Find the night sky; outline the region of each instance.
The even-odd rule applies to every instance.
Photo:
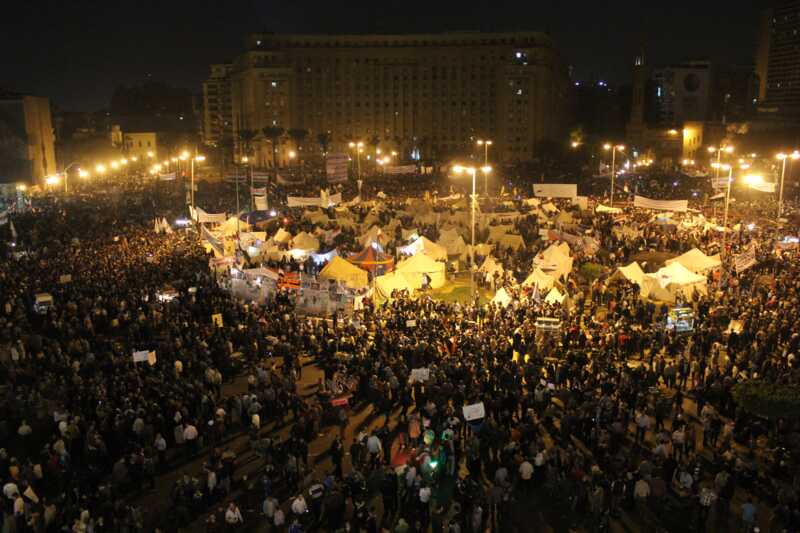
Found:
[[[244,34],[250,31],[362,33],[473,30],[545,30],[552,33],[568,64],[573,65],[576,79],[586,79],[591,76],[616,82],[629,81],[631,60],[644,42],[649,63],[670,63],[690,57],[742,64],[753,63],[759,10],[755,2],[677,1],[658,3],[623,0],[612,2],[523,1],[419,2],[414,0],[369,2],[299,0],[294,2],[149,0],[105,1],[65,0],[14,2],[14,9],[5,12],[0,27],[0,88],[49,96],[59,107],[69,110],[95,110],[105,107],[116,84],[133,84],[148,77],[199,92],[210,63],[226,61],[242,50]]]

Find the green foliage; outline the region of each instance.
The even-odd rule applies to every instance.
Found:
[[[601,276],[605,271],[605,267],[597,263],[588,262],[582,265],[579,270],[579,276],[588,282],[593,281]]]
[[[791,418],[800,416],[800,387],[794,385],[769,383],[759,380],[755,380],[736,384],[732,391],[733,397],[737,404],[746,411],[750,413],[772,419],[781,418]]]

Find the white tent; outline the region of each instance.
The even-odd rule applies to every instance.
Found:
[[[408,291],[409,294],[413,292],[413,288],[408,282],[406,278],[403,274],[396,272],[392,272],[385,275],[374,278],[374,287],[373,298],[376,303],[381,304],[390,300],[393,291]]]
[[[634,261],[634,262],[628,265],[618,267],[617,271],[608,279],[610,280],[619,279],[620,277],[625,279],[642,287],[645,279],[646,275],[638,263]]]
[[[360,289],[368,286],[369,282],[368,272],[335,255],[331,260],[320,272],[319,277],[323,279],[330,279],[338,281],[353,289]]]
[[[404,261],[400,262],[397,266],[396,271],[402,274],[413,288],[418,289],[423,286],[423,275],[427,275],[430,279],[430,285],[433,289],[441,287],[446,283],[445,268],[445,264],[437,261],[422,253],[419,253]]]
[[[507,249],[518,250],[525,247],[525,243],[523,239],[520,235],[506,234],[501,237],[498,243],[498,247],[503,249]]]
[[[540,291],[548,290],[554,286],[555,279],[537,267],[525,280],[522,284],[524,286],[537,286]]]
[[[229,237],[236,235],[237,231],[249,232],[251,227],[250,225],[245,222],[240,220],[235,216],[231,217],[217,228],[217,231],[223,236]],[[236,225],[238,220],[238,226]]]
[[[707,290],[706,283],[706,277],[691,272],[678,262],[673,262],[654,273],[646,275],[645,284],[642,291],[642,295],[650,298],[673,302],[678,294],[682,294],[685,300],[689,300],[696,289],[700,294],[706,294]]]
[[[411,228],[413,229],[401,229],[401,234],[403,241],[407,241],[411,239],[415,239],[419,238],[418,230],[415,228]]]
[[[448,252],[446,248],[437,244],[423,236],[417,239],[407,246],[399,248],[402,254],[416,256],[414,255],[423,254],[430,257],[435,260],[448,260]]]
[[[279,228],[274,237],[273,236],[273,240],[278,243],[285,244],[291,241],[292,237],[291,233],[290,233],[282,228]]]
[[[312,235],[306,232],[301,232],[292,239],[291,244],[291,248],[308,252],[317,251],[319,248],[319,240]]]
[[[719,254],[712,256],[708,256],[698,249],[694,248],[689,251],[675,258],[667,260],[665,263],[669,265],[675,262],[679,263],[690,271],[696,273],[705,273],[715,269],[721,267],[722,263]]]
[[[478,271],[485,275],[486,279],[489,280],[493,278],[496,273],[502,275],[504,271],[502,265],[498,263],[496,259],[490,255],[490,256],[486,258],[481,266]]]
[[[573,261],[569,254],[569,247],[567,243],[563,242],[557,245],[553,244],[534,258],[534,264],[540,267],[543,271],[552,275],[557,279],[567,276],[572,269]]]
[[[550,290],[545,298],[545,303],[552,304],[558,303],[561,304],[565,301],[566,295],[561,293],[558,289],[554,287]]]
[[[440,232],[439,245],[445,248],[450,256],[463,254],[466,249],[466,244],[462,236],[458,232],[453,229]]]
[[[489,226],[489,236],[487,240],[490,243],[498,243],[504,235],[508,234],[513,228],[513,225],[497,225],[493,226]]]
[[[362,247],[366,247],[370,245],[375,242],[381,245],[381,246],[385,246],[389,240],[389,239],[384,233],[378,226],[373,225],[370,229],[360,236],[358,241]]]
[[[507,292],[504,288],[500,288],[492,299],[491,302],[502,307],[506,307],[511,304],[512,300],[511,296]]]
[[[493,249],[493,245],[485,243],[475,244],[475,249],[476,257],[486,257],[491,254]],[[460,258],[463,260],[468,260],[472,252],[472,245],[468,244],[465,247],[465,251],[462,253]]]

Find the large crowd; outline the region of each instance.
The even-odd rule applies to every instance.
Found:
[[[786,230],[767,224],[745,227],[771,207],[754,202],[737,204],[729,225],[743,223],[727,239],[729,256],[757,242],[759,264],[743,272],[708,273],[708,294],[693,294],[682,303],[694,312],[694,330],[681,334],[664,328],[669,305],[640,298],[637,286],[608,275],[640,254],[679,254],[695,247],[712,254],[720,250],[720,234],[653,224],[651,212],[625,212],[633,234],[618,233],[614,216],[575,211],[575,224],[600,242],[596,254],[573,250],[575,266],[563,284],[571,299],[569,307],[527,297],[517,285],[530,272],[532,259],[548,244],[539,240],[540,220],[510,196],[522,215],[513,224],[528,246],[494,253],[509,274],[491,284],[506,287],[514,300],[508,308],[477,300],[449,304],[423,295],[400,295],[382,307],[369,303],[351,316],[316,321],[297,316],[291,291],[284,290],[262,306],[235,300],[219,285],[195,231],[179,228],[165,235],[152,232],[153,216],[182,216],[183,190],[140,188],[115,199],[90,193],[78,198],[34,201],[31,211],[13,214],[14,236],[7,225],[0,228],[0,384],[0,482],[3,486],[3,532],[212,531],[258,527],[273,531],[528,532],[538,520],[560,530],[607,531],[613,521],[632,523],[637,530],[796,531],[800,528],[793,446],[797,420],[766,420],[748,413],[734,402],[732,388],[753,376],[773,383],[798,383],[794,362],[800,343],[796,327],[800,266],[792,249],[775,251]],[[452,183],[423,178],[365,182],[362,197],[386,194],[380,221],[393,219],[406,197],[451,193]],[[230,209],[230,185],[203,184],[198,195],[210,211]],[[287,215],[287,230],[314,229],[296,212],[279,207],[287,191],[272,188],[273,205]],[[151,513],[153,487],[170,482],[167,513]],[[323,372],[311,395],[300,393],[308,364]],[[344,229],[335,243],[341,250],[358,251],[357,233]],[[561,329],[543,335],[535,326],[538,317],[557,317]],[[322,436],[333,436],[324,456],[312,456],[309,448]],[[257,458],[256,468],[241,461],[240,435]],[[467,421],[461,408],[482,403],[485,415]],[[581,275],[586,264],[600,265],[606,274],[590,280]],[[439,235],[433,224],[416,229],[434,241]],[[375,423],[353,422],[366,408]],[[727,330],[731,317],[742,321],[740,332]],[[363,221],[370,209],[353,207],[354,216]],[[339,187],[347,198],[355,195],[355,184]],[[276,266],[295,270],[302,266],[289,259]],[[52,305],[36,300],[40,293],[52,295]],[[487,199],[482,209],[500,208]],[[424,379],[413,369],[428,369]]]

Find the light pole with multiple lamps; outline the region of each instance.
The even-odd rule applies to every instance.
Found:
[[[625,145],[613,145],[607,142],[604,146],[605,150],[612,150],[611,180],[610,207],[613,207],[614,196],[615,180],[615,160],[616,152],[625,150]]]
[[[357,160],[357,173],[358,179],[361,179],[361,175],[360,156],[363,150],[364,143],[360,141],[356,142],[349,142],[349,147],[355,151]]]
[[[782,214],[783,199],[784,183],[786,167],[786,163],[787,159],[796,160],[800,157],[800,152],[795,151],[790,154],[786,154],[782,153],[777,154],[776,158],[782,162],[782,166],[780,182],[779,195],[777,211],[777,217],[779,220]]]
[[[484,166],[488,166],[488,152],[489,146],[493,145],[493,140],[487,140],[479,139],[475,142],[479,147],[483,145],[484,151]],[[488,172],[485,176],[485,189],[484,193],[488,198]]]
[[[473,166],[467,166],[455,165],[452,170],[457,174],[467,173],[471,175],[472,181],[471,212],[471,242],[470,265],[470,281],[471,293],[474,298],[475,290],[474,281],[475,261],[475,216],[477,204],[476,183],[476,178],[478,170],[482,171],[486,175],[490,173],[492,169],[487,165],[477,168]]]

